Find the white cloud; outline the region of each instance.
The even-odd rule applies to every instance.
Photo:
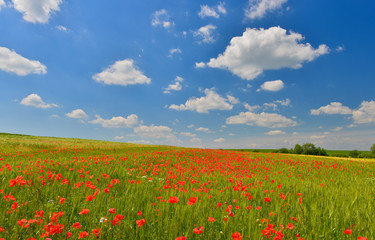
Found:
[[[285,68],[291,68],[296,69],[301,68],[303,63],[312,61],[318,57],[329,52],[329,48],[325,44],[320,45],[318,49],[314,49],[309,43],[304,44],[300,43],[304,38],[300,33],[288,32],[284,29],[280,27],[272,27],[268,29],[247,28],[241,37],[233,37],[223,54],[219,54],[217,58],[211,58],[209,62],[204,65],[214,68],[219,68],[228,70],[243,79],[252,80],[261,74],[265,70],[273,70]],[[199,66],[205,66],[200,63]]]
[[[240,103],[239,99],[234,97],[230,95],[227,95],[227,97],[228,101],[232,104],[236,104]]]
[[[31,94],[24,98],[23,98],[20,104],[28,106],[32,106],[38,108],[47,108],[58,107],[58,105],[54,104],[49,104],[45,103],[39,95],[35,94]]]
[[[89,122],[90,123],[97,124],[101,124],[103,127],[108,128],[132,128],[137,126],[141,123],[138,119],[138,116],[134,114],[132,114],[125,118],[121,116],[113,117],[110,119],[104,119],[102,118],[98,115],[96,115],[96,119]]]
[[[344,47],[342,46],[340,46],[336,48],[337,53],[338,52],[342,52],[344,49]]]
[[[375,123],[375,101],[371,100],[373,101],[363,101],[358,109],[353,111],[352,113],[353,115],[354,123],[360,124],[369,123]]]
[[[173,57],[174,54],[181,54],[182,52],[182,50],[178,48],[173,48],[175,49],[170,49],[168,57],[171,57],[169,58]]]
[[[198,11],[198,15],[202,18],[209,17],[219,18],[220,17],[220,13],[222,14],[226,14],[226,10],[224,6],[224,3],[221,3],[215,7],[210,7],[207,5],[201,5],[201,9],[199,13]]]
[[[55,27],[57,28],[55,29],[57,29],[64,32],[68,32],[68,30],[65,26],[59,25]]]
[[[244,107],[250,112],[254,111],[255,110],[261,108],[259,107],[261,106],[257,105],[252,106],[247,103],[244,103]]]
[[[59,6],[62,2],[62,0],[12,0],[15,9],[23,14],[23,19],[26,21],[33,23],[46,23],[48,22],[51,15],[52,14],[60,10]]]
[[[217,7],[218,12],[223,13],[221,14],[226,14],[227,12],[224,6],[225,5],[222,1]]]
[[[274,131],[270,131],[264,134],[267,135],[273,136],[276,135],[283,135],[287,134],[283,131],[279,130],[272,130]]]
[[[5,4],[4,0],[0,0],[0,12],[3,6],[4,8],[6,6],[6,2]]]
[[[311,115],[331,114],[338,114],[347,115],[352,114],[352,110],[351,109],[347,107],[342,105],[342,103],[338,102],[331,102],[329,105],[323,106],[318,109],[313,109],[310,111]]]
[[[225,141],[225,139],[223,138],[219,138],[212,141],[216,143],[221,143]]]
[[[78,119],[82,120],[86,120],[88,119],[88,115],[81,109],[76,109],[75,111],[74,109],[71,113],[67,113],[66,116],[70,118]]]
[[[219,15],[216,11],[214,7],[210,7],[207,5],[201,5],[201,9],[199,13],[198,11],[198,15],[202,18],[209,17],[219,18]]]
[[[323,135],[319,135],[315,136],[316,135],[310,137],[311,140],[317,140],[326,138],[327,137]]]
[[[273,81],[268,81],[264,82],[261,86],[261,89],[267,91],[272,91],[274,92],[282,90],[284,88],[284,84],[282,80],[277,80]]]
[[[170,17],[168,13],[165,9],[161,9],[161,10],[154,12],[153,15],[151,23],[154,27],[160,26],[164,28],[168,28],[175,25],[173,21],[172,23],[170,20]]]
[[[151,79],[145,76],[142,72],[138,70],[134,63],[132,59],[121,60],[117,61],[106,69],[100,73],[93,75],[93,79],[97,81],[97,82],[101,82],[108,85],[120,85],[124,86],[138,84],[151,84]]]
[[[195,65],[196,68],[203,68],[207,65],[203,62],[198,62],[200,63],[196,62]]]
[[[283,106],[289,106],[291,104],[291,100],[288,98],[284,100],[277,100],[273,102],[278,103]]]
[[[198,135],[188,132],[181,132],[180,135],[190,137],[195,137]]]
[[[172,140],[177,138],[172,134],[172,129],[166,126],[161,126],[163,125],[158,126],[150,125],[152,126],[141,125],[135,128],[134,129],[134,133],[143,138],[147,138],[148,139],[150,138],[163,139],[161,138],[166,139]]]
[[[235,136],[235,134],[231,133],[227,134],[230,136]]]
[[[190,128],[194,128],[196,126],[193,124],[191,124],[186,127]]]
[[[344,128],[342,127],[337,127],[333,129],[330,130],[333,131],[340,131]]]
[[[190,139],[190,142],[193,144],[201,144],[201,142],[202,142],[200,138],[194,138]]]
[[[202,127],[197,128],[194,130],[207,133],[212,133],[214,132],[210,130],[210,129]]]
[[[221,97],[220,95],[216,93],[214,89],[205,89],[205,94],[207,95],[200,98],[197,98],[193,97],[186,101],[186,102],[187,103],[178,105],[173,104],[168,108],[173,109],[179,111],[184,111],[186,110],[195,111],[199,113],[208,113],[210,109],[211,110],[231,110],[234,106],[229,102],[234,100],[232,98],[232,100]]]
[[[227,118],[226,123],[229,124],[238,124],[255,125],[263,127],[273,128],[277,128],[292,127],[297,125],[297,123],[296,122],[281,115],[274,113],[267,113],[263,112],[259,114],[251,112],[241,112],[240,114]]]
[[[16,74],[20,76],[25,76],[29,74],[46,74],[47,70],[46,66],[39,62],[40,61],[30,60],[18,54],[13,50],[4,47],[0,47],[0,69],[7,72],[11,72]]]
[[[213,43],[215,40],[213,36],[213,32],[216,28],[216,26],[210,24],[205,26],[204,26],[193,32],[193,36],[197,39],[198,43]]]
[[[114,139],[117,140],[121,140],[126,138],[123,136],[115,136]]]
[[[252,19],[261,18],[268,12],[281,8],[282,5],[288,1],[286,0],[249,0],[249,2],[250,8],[245,10],[245,13],[246,17]]]
[[[151,144],[151,142],[146,140],[135,140],[137,141],[132,141],[132,143],[141,144]]]
[[[162,93],[170,93],[171,90],[176,91],[180,91],[182,89],[181,82],[183,82],[184,79],[182,77],[178,76],[176,76],[175,80],[174,78],[174,83],[168,85],[168,88],[165,88],[164,92]]]

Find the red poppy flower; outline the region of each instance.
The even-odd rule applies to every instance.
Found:
[[[114,208],[110,208],[109,211],[109,213],[114,214],[115,213],[115,209]]]
[[[91,210],[87,209],[81,209],[81,212],[79,213],[80,215],[85,214],[86,214]]]
[[[352,234],[352,230],[351,229],[347,229],[342,232],[349,235]]]
[[[174,239],[176,240],[188,240],[188,238],[181,236],[176,238]]]
[[[90,234],[88,232],[84,231],[85,232],[80,232],[79,235],[78,239],[84,238],[88,236]]]
[[[197,200],[197,197],[190,197],[187,203],[189,205],[194,205]]]
[[[204,228],[202,225],[201,227],[195,228],[193,230],[195,234],[199,234],[203,233],[203,228]]]
[[[73,224],[72,227],[77,229],[81,229],[82,227],[82,225],[78,222],[77,222]]]
[[[66,203],[65,202],[65,198],[60,198],[59,203],[60,204]]]
[[[367,240],[369,239],[361,236],[356,239],[358,240]]]
[[[211,217],[209,217],[207,221],[214,222],[215,222],[215,219]]]
[[[179,198],[175,197],[170,197],[168,201],[166,202],[171,203],[175,203],[179,202]]]
[[[263,201],[267,202],[271,202],[271,198],[269,197],[267,197],[263,199],[265,200]]]
[[[141,220],[136,220],[136,223],[138,227],[140,227],[144,225],[145,223],[145,219],[139,219]]]
[[[241,240],[242,239],[242,235],[238,232],[234,232],[231,236],[232,240]]]
[[[96,237],[100,236],[101,234],[101,230],[99,226],[97,229],[93,229],[92,232],[95,236]]]

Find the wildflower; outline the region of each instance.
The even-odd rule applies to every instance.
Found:
[[[105,222],[108,220],[107,218],[103,217],[100,218],[100,223]]]
[[[88,195],[86,198],[86,201],[91,201],[96,198],[92,195]]]
[[[263,199],[265,200],[263,201],[267,202],[271,202],[271,198],[269,197],[267,197]]]
[[[181,236],[176,238],[174,239],[176,240],[188,240],[188,238]]]
[[[101,234],[101,230],[99,226],[97,229],[93,229],[92,232],[95,236],[96,237],[100,236]]]
[[[358,240],[367,240],[369,239],[361,236],[356,239]]]
[[[60,204],[66,203],[65,202],[65,198],[60,198],[59,203]]]
[[[294,229],[295,228],[293,224],[289,223],[288,222],[287,228],[290,229]]]
[[[143,215],[142,211],[138,211],[137,215],[139,216]]]
[[[27,221],[26,219],[22,219],[18,221],[17,222],[19,226],[21,226],[25,225]]]
[[[88,232],[84,231],[85,232],[80,232],[79,235],[78,239],[84,238],[88,236],[89,235]]]
[[[166,202],[171,203],[175,203],[179,202],[179,198],[175,197],[170,197],[168,201]]]
[[[202,225],[201,227],[195,228],[193,230],[195,234],[199,234],[203,233],[203,228],[204,228]]]
[[[242,235],[238,232],[234,232],[231,236],[232,240],[241,240],[242,239]]]
[[[114,214],[115,213],[115,209],[114,208],[110,208],[109,211],[109,213]]]
[[[352,230],[351,229],[347,229],[342,232],[349,235],[352,234]]]
[[[211,222],[215,222],[215,219],[211,217],[209,217],[207,221]]]
[[[89,211],[89,209],[81,209],[81,212],[79,213],[80,215],[85,214],[87,214]]]
[[[82,227],[82,225],[78,222],[77,222],[73,224],[72,227],[77,229],[81,229]]]
[[[197,197],[190,197],[187,203],[189,205],[194,205],[197,200]]]
[[[140,227],[144,225],[145,223],[145,219],[139,219],[141,220],[136,220],[136,223],[138,227]]]

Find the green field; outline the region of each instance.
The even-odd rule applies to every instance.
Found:
[[[117,239],[149,239],[172,240],[179,239],[288,239],[375,239],[374,215],[375,209],[375,159],[344,159],[285,154],[246,152],[219,150],[178,148],[167,146],[155,146],[88,140],[25,136],[21,135],[0,134],[0,192],[2,196],[0,202],[0,239]]]

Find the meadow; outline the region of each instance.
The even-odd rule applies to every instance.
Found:
[[[284,154],[181,148],[166,146],[144,145],[75,139],[69,139],[0,134],[0,239],[12,240],[17,239],[158,239],[162,240],[205,239],[249,239],[253,240],[280,239],[310,240],[317,239],[349,239],[366,240],[375,239],[375,159],[350,159]]]

